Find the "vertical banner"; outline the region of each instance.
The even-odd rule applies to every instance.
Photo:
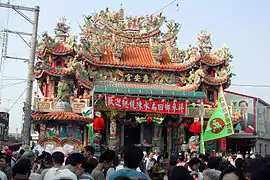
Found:
[[[93,137],[94,139],[93,134],[93,123],[87,125],[88,129],[88,141],[91,146],[95,146],[94,145]]]
[[[225,151],[226,149],[226,137],[222,138],[220,140],[220,149],[221,151]]]

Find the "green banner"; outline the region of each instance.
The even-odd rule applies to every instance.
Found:
[[[221,87],[219,88],[218,99],[218,105],[216,109],[215,109],[208,122],[206,129],[204,133],[203,140],[204,142],[207,141],[218,139],[228,136],[232,135],[234,134],[234,130],[232,121],[231,117],[226,100],[225,96],[224,95],[223,88]]]
[[[93,123],[87,125],[88,129],[88,141],[91,146],[95,146],[94,145],[93,137],[94,139],[93,132]]]

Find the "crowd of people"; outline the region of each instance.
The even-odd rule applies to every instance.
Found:
[[[247,153],[244,158],[241,154],[219,153],[203,154],[184,152],[172,154],[168,159],[168,155],[150,152],[148,153],[135,146],[127,148],[120,154],[108,149],[101,153],[99,157],[95,157],[95,149],[91,146],[86,146],[83,152],[78,152],[70,154],[66,157],[62,152],[58,151],[52,153],[27,150],[25,152],[22,148],[16,155],[9,150],[6,150],[0,153],[0,180],[130,180],[128,179],[145,180],[200,180],[263,180],[270,179],[270,156],[261,157],[260,155],[250,154]]]

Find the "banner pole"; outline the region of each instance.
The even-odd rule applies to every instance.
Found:
[[[205,114],[204,110],[205,111],[204,107],[204,103],[202,101],[201,106],[201,112],[200,121],[201,127],[200,142],[200,153],[205,154],[205,145],[203,136],[204,132],[204,127],[203,129],[204,123],[204,112]]]

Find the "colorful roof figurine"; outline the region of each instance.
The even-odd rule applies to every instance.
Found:
[[[91,16],[84,17],[84,25],[80,26],[81,31],[79,42],[76,35],[70,36],[69,31],[70,27],[66,23],[66,19],[61,19],[57,24],[54,38],[50,37],[46,32],[43,36],[43,42],[39,44],[37,54],[40,61],[36,63],[35,74],[37,78],[41,78],[45,74],[53,76],[71,75],[76,78],[80,85],[92,89],[96,82],[94,79],[98,76],[105,81],[117,81],[123,84],[123,81],[111,77],[114,76],[123,76],[124,71],[129,69],[141,71],[142,70],[148,70],[152,75],[154,80],[147,83],[155,85],[155,75],[162,76],[157,72],[166,71],[175,73],[174,83],[177,90],[188,91],[192,91],[197,90],[202,82],[214,86],[227,84],[228,88],[232,74],[229,64],[233,57],[227,46],[213,51],[211,39],[211,34],[204,30],[197,36],[197,46],[190,46],[185,49],[178,48],[176,42],[178,34],[182,25],[174,21],[168,21],[162,13],[145,16],[125,17],[123,8],[116,12],[111,11],[107,8]],[[165,25],[168,29],[163,33],[161,29]]]

